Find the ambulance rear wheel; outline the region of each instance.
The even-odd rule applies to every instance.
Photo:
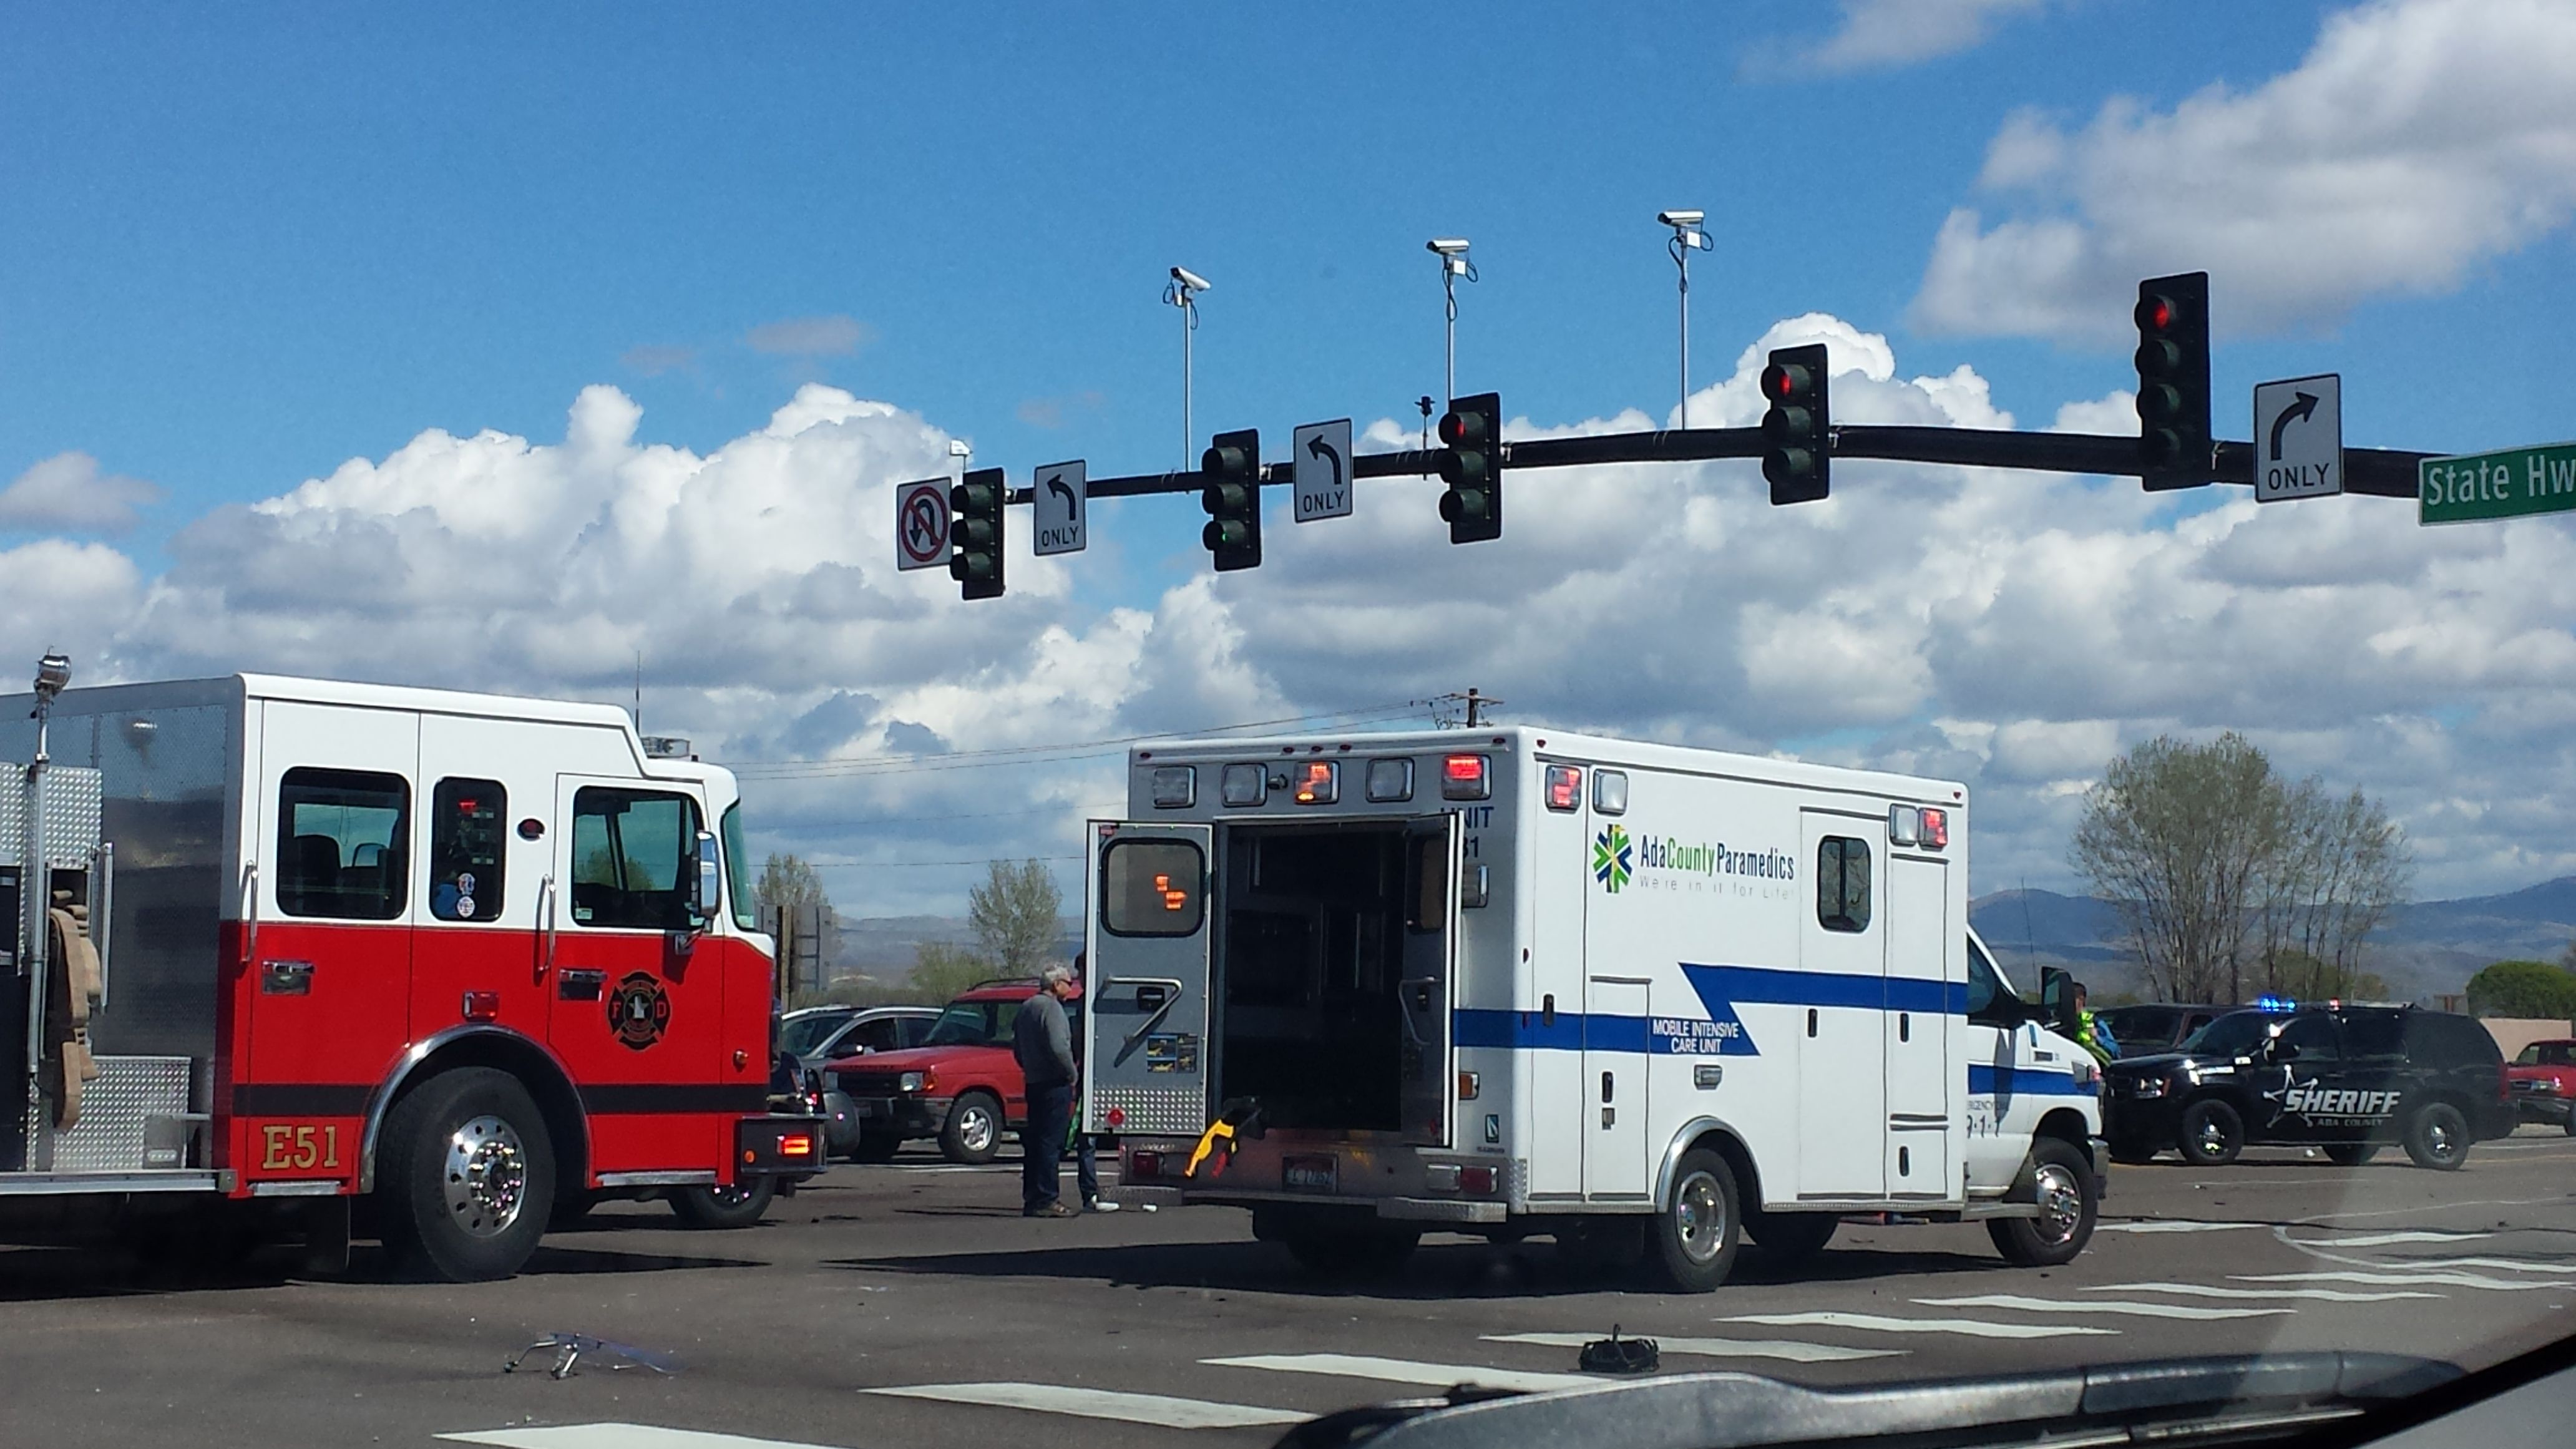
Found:
[[[2205,1098],[2187,1107],[2181,1117],[2178,1147],[2184,1159],[2195,1166],[2224,1166],[2236,1160],[2244,1146],[2244,1129],[2241,1117],[2227,1102],[2216,1098]]]
[[[380,1224],[386,1247],[397,1261],[452,1281],[482,1281],[512,1277],[533,1254],[553,1212],[556,1167],[541,1113],[518,1079],[497,1069],[470,1067],[439,1074],[404,1097],[387,1116],[379,1168]]]
[[[1830,1213],[1757,1213],[1750,1216],[1745,1231],[1748,1238],[1773,1264],[1796,1265],[1810,1260],[1823,1250],[1839,1227],[1840,1216]]]
[[[2029,1176],[2040,1216],[1989,1220],[1987,1227],[1997,1249],[2008,1262],[2021,1267],[2053,1267],[2072,1261],[2084,1249],[2095,1226],[2099,1200],[2088,1155],[2061,1139],[2042,1138],[2034,1142],[2029,1161]]]
[[[1671,1200],[1656,1217],[1652,1233],[1655,1265],[1669,1286],[1683,1292],[1709,1292],[1720,1286],[1728,1276],[1741,1243],[1742,1221],[1737,1184],[1731,1168],[1720,1155],[1703,1148],[1684,1153],[1677,1167]]]

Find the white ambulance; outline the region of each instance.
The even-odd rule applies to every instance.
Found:
[[[1255,1231],[1321,1269],[1399,1262],[1427,1229],[1514,1239],[1539,1232],[1602,1266],[1646,1259],[1676,1288],[1707,1291],[1724,1281],[1743,1237],[1784,1258],[1820,1250],[1845,1215],[1890,1213],[1937,1221],[1985,1220],[2003,1256],[2022,1265],[2065,1263],[2083,1249],[2105,1183],[2095,1062],[2070,1036],[2061,973],[2051,973],[2046,1010],[2016,996],[1967,926],[1967,792],[1953,783],[1520,727],[1464,731],[1174,743],[1130,753],[1130,820],[1092,823],[1087,874],[1086,1129],[1119,1136],[1130,1194],[1251,1207]]]

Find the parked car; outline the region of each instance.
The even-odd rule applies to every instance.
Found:
[[[2246,1145],[2317,1145],[2336,1163],[2359,1166],[2392,1140],[2400,1142],[2416,1165],[2447,1171],[2461,1166],[2473,1142],[2508,1135],[2517,1124],[2501,1054],[2485,1027],[2467,1016],[2401,1007],[2335,1005],[2291,1010],[2244,1009],[2217,1017],[2172,1053],[2119,1059],[2104,1068],[2106,1138],[2115,1161],[2144,1162],[2169,1146],[2198,1166],[2231,1163]]]
[[[2506,1068],[2519,1121],[2559,1124],[2576,1137],[2576,1113],[2571,1113],[2571,1102],[2576,1102],[2576,1040],[2543,1040],[2528,1044]]]
[[[1039,989],[1032,979],[981,982],[943,1007],[919,1047],[838,1059],[827,1068],[827,1088],[848,1101],[858,1127],[854,1156],[861,1161],[889,1161],[904,1141],[934,1137],[950,1162],[976,1164],[992,1161],[1005,1135],[1026,1120],[1025,1087],[1012,1051],[1012,1030],[1019,1008]]]
[[[2186,1039],[2216,1017],[2238,1009],[2229,1005],[2151,1003],[2108,1008],[2095,1012],[2096,1018],[2107,1024],[2123,1058],[2173,1052]]]
[[[834,1157],[855,1157],[860,1143],[859,1118],[850,1098],[831,1082],[830,1063],[844,1059],[921,1046],[941,1012],[937,1007],[903,1005],[872,1007],[817,1007],[789,1013],[781,1027],[781,1051],[792,1053],[827,1125],[827,1152]]]

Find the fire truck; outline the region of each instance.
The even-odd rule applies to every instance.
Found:
[[[673,1195],[718,1216],[823,1163],[813,1120],[769,1112],[774,965],[750,898],[736,786],[728,771],[649,745],[616,707],[257,675],[69,689],[69,661],[47,655],[32,694],[1,698],[0,770],[0,1071],[18,1100],[0,1108],[0,1231],[22,1239],[107,1220],[223,1222],[228,1243],[271,1230],[303,1234],[309,1257],[345,1263],[352,1218],[414,1269],[456,1281],[506,1277],[523,1266],[549,1224],[604,1196]]]

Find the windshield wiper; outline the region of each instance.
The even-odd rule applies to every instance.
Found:
[[[2439,1360],[2384,1353],[2324,1352],[2185,1358],[1987,1377],[1820,1389],[1744,1373],[1688,1374],[1528,1394],[1502,1394],[1465,1387],[1444,1398],[1375,1405],[1326,1416],[1289,1430],[1279,1449],[1521,1449],[1724,1449],[1862,1439],[1916,1449],[2005,1443],[2040,1444],[2127,1443],[2143,1427],[2165,1442],[2220,1435],[2261,1437],[2356,1414],[2461,1377],[2462,1369]]]

